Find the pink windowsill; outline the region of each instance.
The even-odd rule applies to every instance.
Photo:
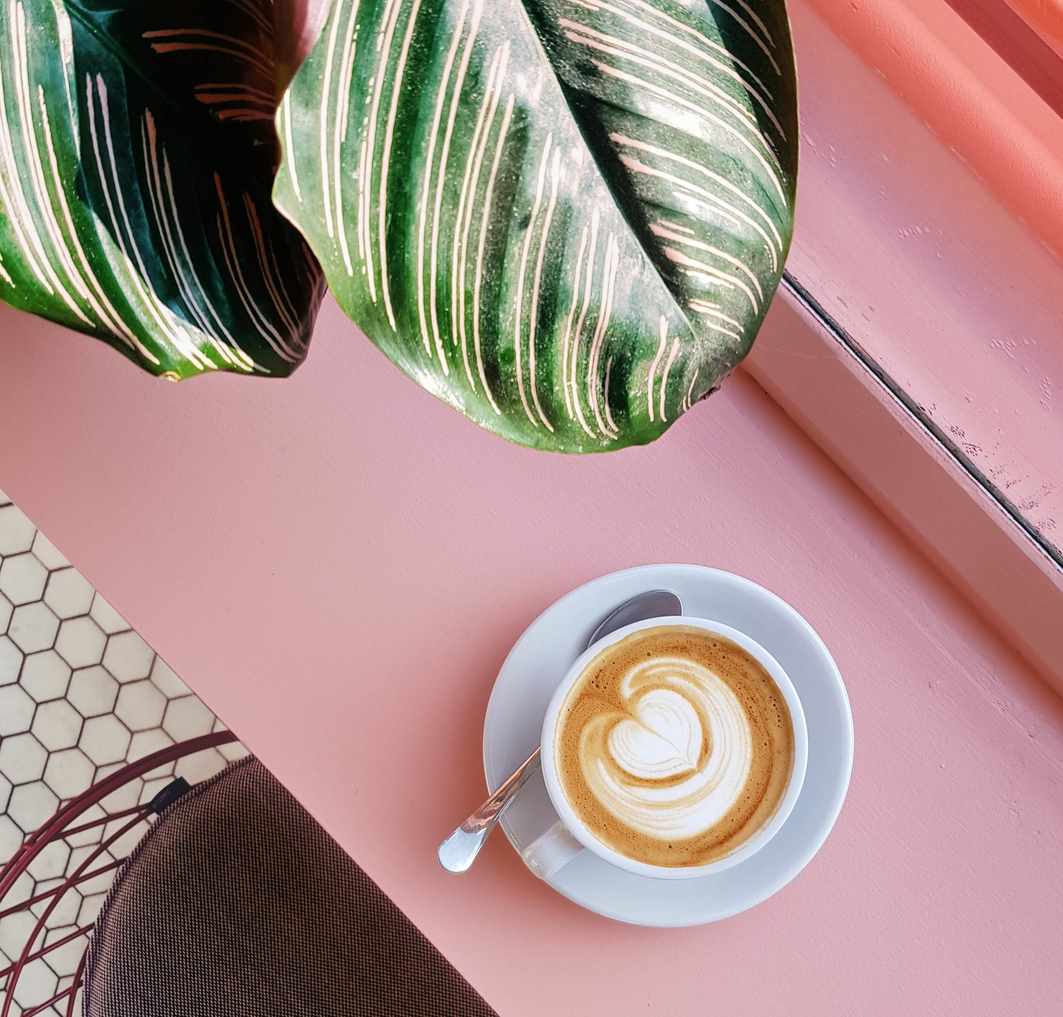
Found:
[[[493,438],[406,381],[328,303],[306,365],[287,383],[215,377],[173,386],[147,377],[99,344],[0,307],[0,484],[189,684],[304,803],[503,1015],[693,1013],[711,1008],[735,1014],[1049,1014],[1063,989],[1058,953],[1063,884],[1057,847],[1063,838],[1063,721],[1058,701],[849,482],[742,372],[652,447],[584,460],[532,453]],[[794,604],[819,629],[847,679],[858,736],[850,798],[825,849],[789,887],[751,912],[714,926],[665,932],[622,926],[570,905],[528,873],[502,837],[491,841],[477,867],[460,879],[441,872],[433,853],[438,842],[481,796],[480,728],[493,677],[513,640],[542,608],[579,582],[635,563],[683,560],[730,569],[764,584]]]

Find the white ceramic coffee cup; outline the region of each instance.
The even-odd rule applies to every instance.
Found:
[[[623,627],[589,647],[573,664],[555,691],[547,708],[542,729],[541,754],[542,771],[550,799],[559,817],[559,821],[522,851],[523,860],[542,879],[551,875],[586,849],[617,867],[640,875],[663,879],[693,878],[726,869],[748,858],[770,841],[788,817],[799,795],[806,771],[808,751],[807,726],[798,694],[783,668],[764,648],[744,633],[721,623],[689,616],[671,616],[649,619]],[[568,692],[590,662],[609,646],[639,630],[668,625],[693,626],[723,636],[740,646],[758,661],[770,675],[782,693],[791,715],[794,739],[794,760],[789,784],[773,816],[755,833],[729,854],[705,865],[676,867],[659,866],[629,858],[600,842],[579,819],[564,796],[556,769],[554,748],[559,716]]]

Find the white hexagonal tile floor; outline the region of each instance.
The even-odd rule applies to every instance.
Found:
[[[0,490],[0,864],[15,856],[25,838],[51,819],[60,808],[124,766],[182,740],[224,728],[213,714],[17,507]],[[78,818],[79,831],[51,844],[35,859],[0,903],[0,1000],[13,991],[10,1013],[68,1014],[69,993],[87,940],[79,932],[94,921],[119,862],[143,835],[148,817],[103,847],[104,840],[118,834],[126,820],[107,822],[107,816],[143,805],[178,775],[193,783],[207,778],[247,751],[237,742],[178,759],[124,784]],[[54,904],[34,938],[34,951],[47,951],[24,967],[12,990],[10,969],[31,937],[36,921]],[[79,882],[56,899],[46,894],[76,873]],[[38,1012],[34,1009],[64,991],[68,996]]]

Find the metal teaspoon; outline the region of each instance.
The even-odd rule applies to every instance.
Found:
[[[448,837],[439,845],[438,856],[441,865],[450,872],[462,872],[470,867],[490,833],[530,777],[540,766],[540,748],[538,747],[497,790]],[[655,590],[636,595],[618,607],[602,620],[592,633],[587,644],[588,648],[612,632],[626,625],[649,618],[682,614],[682,601],[673,591]]]

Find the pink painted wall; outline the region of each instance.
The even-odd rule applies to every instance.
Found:
[[[481,431],[401,377],[329,303],[305,367],[283,384],[218,376],[174,386],[144,376],[103,346],[0,307],[0,484],[310,809],[505,1017],[559,1014],[897,1015],[1056,1015],[1063,985],[1059,954],[1063,908],[1063,718],[1057,701],[848,481],[743,373],[678,423],[657,445],[605,457],[573,459],[519,450]],[[501,837],[466,877],[447,876],[434,861],[435,844],[481,797],[480,726],[494,674],[515,637],[546,604],[580,582],[613,569],[662,559],[691,561],[738,571],[789,599],[819,629],[847,678],[858,734],[849,801],[823,851],[796,881],[759,908],[715,926],[666,932],[621,926],[581,910],[531,877]]]
[[[1005,0],[1008,6],[1014,10],[1035,33],[1059,55],[1063,58],[1063,0]]]
[[[1063,251],[1063,120],[977,34],[945,0],[802,0],[788,4],[792,14],[806,3],[939,135],[946,147],[957,152],[1000,200],[1028,225],[1029,229],[1059,254]]]

